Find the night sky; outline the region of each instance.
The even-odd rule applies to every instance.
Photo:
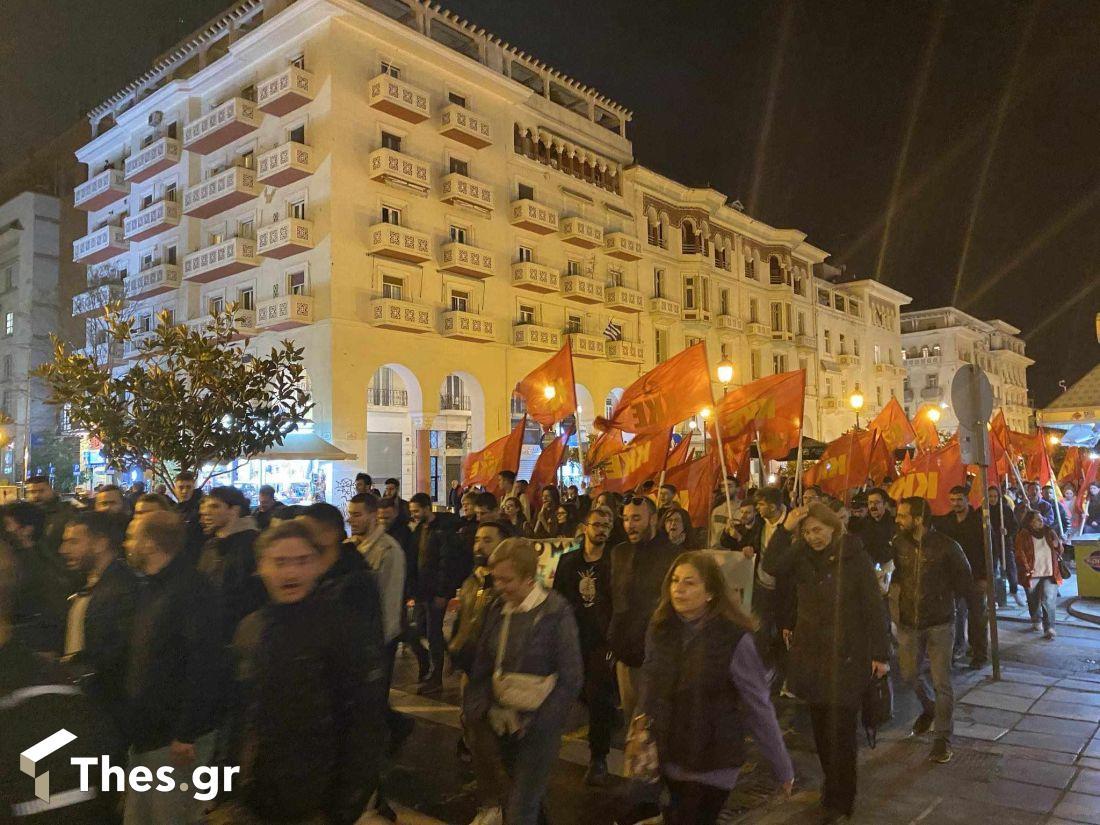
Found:
[[[1028,379],[1040,406],[1098,362],[1093,316],[1100,307],[1100,139],[1100,0],[897,2],[842,0],[680,0],[670,3],[629,0],[447,0],[448,8],[634,110],[631,135],[637,161],[686,183],[714,188],[746,204],[751,215],[777,226],[798,228],[858,275],[873,275],[914,297],[913,308],[955,304],[984,319],[999,317],[1023,329],[1034,365]],[[50,0],[0,0],[0,71],[7,81],[0,135],[0,166],[6,166],[141,72],[153,57],[229,4],[224,0]]]

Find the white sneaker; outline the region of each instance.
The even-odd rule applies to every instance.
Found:
[[[499,806],[494,808],[480,808],[478,814],[469,825],[503,825],[504,820],[502,810]]]
[[[1044,637],[1047,640],[1054,640],[1056,637],[1056,631],[1052,628],[1045,632]]]
[[[1035,632],[1040,631],[1041,627],[1041,623],[1037,621],[1031,623],[1031,630]]]
[[[1027,607],[1027,603],[1025,598],[1019,590],[1018,590],[1013,593],[1013,597],[1016,603],[1020,607]]]

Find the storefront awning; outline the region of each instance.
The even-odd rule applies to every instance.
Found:
[[[1091,449],[1095,448],[1100,440],[1100,425],[1094,424],[1078,424],[1069,427],[1061,439],[1061,445],[1065,447],[1081,447]]]
[[[262,454],[255,456],[256,459],[285,461],[292,460],[308,460],[331,461],[354,460],[358,457],[353,454],[347,453],[320,437],[312,433],[301,433],[295,432],[286,436],[282,445],[274,445]]]

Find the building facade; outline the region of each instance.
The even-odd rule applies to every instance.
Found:
[[[957,429],[958,421],[950,402],[951,383],[957,370],[964,364],[975,364],[987,374],[993,388],[994,408],[1002,410],[1011,429],[1027,433],[1033,426],[1033,414],[1028,394],[1026,370],[1034,361],[1026,356],[1024,342],[1019,336],[1020,330],[1002,320],[982,321],[955,308],[946,307],[902,313],[901,325],[906,371],[904,396],[906,412],[912,417],[931,407],[940,409],[939,430],[952,433]]]
[[[843,279],[801,232],[762,225],[716,191],[683,186],[635,163],[625,108],[447,12],[420,0],[246,0],[198,32],[91,114],[95,136],[78,154],[90,173],[75,202],[88,212],[88,234],[74,244],[74,258],[88,265],[90,298],[81,304],[92,354],[122,365],[132,354],[108,346],[98,318],[105,300],[125,298],[140,330],[152,330],[159,312],[199,324],[213,311],[233,303],[256,348],[288,336],[304,347],[317,434],[360,458],[333,468],[336,483],[365,464],[374,476],[400,476],[405,487],[441,492],[458,476],[462,455],[505,433],[519,411],[510,396],[519,379],[569,340],[576,358],[581,432],[642,372],[698,340],[705,340],[713,364],[726,354],[737,365],[736,383],[802,366],[809,374],[806,435],[830,439],[853,423],[841,400],[858,385],[872,406],[902,392],[899,309],[909,298],[874,282]]]

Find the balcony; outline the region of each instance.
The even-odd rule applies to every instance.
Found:
[[[661,319],[672,320],[679,320],[681,309],[680,303],[663,297],[655,297],[650,299],[648,304],[649,314]]]
[[[408,408],[408,391],[370,387],[368,390],[368,406],[383,407]]]
[[[369,323],[374,327],[414,333],[424,333],[435,332],[434,328],[431,309],[422,305],[402,300],[382,297],[371,302]]]
[[[757,322],[750,322],[745,327],[745,332],[749,337],[758,338],[770,338],[770,334],[764,324]]]
[[[368,158],[369,175],[372,180],[396,187],[410,189],[420,194],[426,194],[431,188],[430,165],[406,154],[387,148],[381,148],[372,152]]]
[[[645,301],[640,291],[622,286],[605,287],[605,303],[608,308],[622,312],[639,313],[645,309]]]
[[[261,184],[269,186],[281,187],[305,178],[313,174],[316,168],[315,157],[311,147],[295,141],[288,141],[260,155],[257,161],[257,175]]]
[[[145,355],[145,344],[155,336],[154,330],[142,331],[135,330],[131,336],[130,340],[124,342],[122,346],[122,352],[124,360],[135,360]]]
[[[97,264],[128,251],[129,245],[124,236],[124,232],[122,226],[106,225],[80,238],[73,243],[73,262],[80,264]]]
[[[944,391],[942,387],[925,387],[920,390],[920,396],[923,401],[933,401],[937,402],[943,399],[944,395]]]
[[[850,354],[840,354],[838,357],[838,361],[841,367],[856,367],[860,366],[861,360],[861,356]]]
[[[444,244],[441,248],[441,257],[440,270],[475,278],[482,279],[491,277],[493,273],[493,256],[490,252],[465,244],[452,242]]]
[[[162,137],[140,151],[125,160],[125,165],[124,177],[127,182],[142,182],[171,167],[179,162],[181,155],[181,148],[178,140],[167,137]]]
[[[257,129],[264,116],[255,102],[236,97],[224,102],[205,115],[185,126],[183,134],[183,147],[189,151],[201,154],[207,154],[223,147]]]
[[[72,297],[72,317],[85,317],[101,313],[108,303],[120,301],[123,296],[123,285],[117,282],[112,283],[108,282],[91,288]]]
[[[535,350],[548,351],[558,351],[561,347],[561,334],[555,329],[535,324],[514,324],[513,329],[513,344],[518,347]]]
[[[740,318],[729,314],[720,314],[716,316],[716,324],[719,330],[738,332],[743,331],[743,324]]]
[[[423,91],[388,74],[380,74],[368,82],[368,102],[371,107],[413,124],[422,122],[430,117],[430,109],[429,96]]]
[[[829,396],[824,396],[819,402],[819,406],[822,411],[834,411],[838,409],[838,401],[835,397]]]
[[[892,365],[881,363],[876,363],[874,366],[874,373],[879,376],[892,376],[894,373],[894,369]]]
[[[476,149],[480,149],[492,144],[490,124],[486,119],[457,104],[450,104],[440,112],[439,134]]]
[[[604,252],[610,257],[626,261],[637,261],[643,257],[642,242],[625,232],[611,232],[604,234]]]
[[[276,116],[283,116],[314,99],[316,88],[316,81],[311,73],[295,66],[289,66],[282,71],[256,85],[256,104],[263,112]]]
[[[606,344],[607,358],[613,362],[638,365],[642,364],[644,359],[644,346],[639,342],[621,340],[619,341],[608,341]]]
[[[812,336],[804,334],[796,334],[794,340],[797,349],[817,350],[816,339]]]
[[[76,187],[74,191],[74,206],[78,209],[89,211],[99,210],[127,196],[130,191],[130,185],[126,183],[122,170],[110,168],[92,176],[84,183]]]
[[[77,352],[89,358],[98,366],[111,366],[119,364],[123,358],[123,347],[121,343],[112,341],[83,347]]]
[[[368,253],[414,263],[422,263],[431,259],[431,245],[428,235],[398,225],[386,223],[378,223],[371,226],[368,231]]]
[[[442,177],[440,199],[445,203],[472,208],[486,214],[492,213],[493,205],[493,192],[490,186],[467,176],[457,173],[451,173]]]
[[[597,336],[579,332],[567,332],[564,336],[568,339],[573,357],[593,359],[606,357],[606,339],[602,336]]]
[[[297,294],[291,294],[260,301],[257,310],[257,320],[258,328],[265,331],[281,331],[312,324],[314,319],[314,300],[312,296]]]
[[[559,217],[557,211],[530,199],[520,199],[511,202],[510,222],[512,226],[530,231],[537,234],[542,235],[553,233],[559,230]]]
[[[443,312],[441,335],[446,338],[475,342],[491,342],[495,340],[493,321],[469,312],[455,310]]]
[[[439,409],[443,412],[450,412],[454,411],[463,412],[467,412],[471,411],[471,400],[470,396],[445,394],[439,394]]]
[[[256,242],[250,239],[234,238],[204,248],[185,257],[183,271],[184,280],[194,283],[208,283],[258,266],[260,262],[256,249]]]
[[[558,271],[549,267],[531,262],[518,262],[512,264],[512,286],[538,293],[558,292],[560,283],[560,276]]]
[[[261,188],[257,182],[257,176],[254,170],[234,166],[210,177],[204,181],[187,188],[184,194],[183,207],[184,214],[199,218],[208,218],[253,199],[260,193]]]
[[[127,241],[135,242],[147,239],[179,225],[181,214],[181,207],[177,201],[159,201],[142,210],[135,215],[126,218],[124,222],[124,235]]]
[[[582,275],[566,275],[561,278],[561,290],[563,298],[580,303],[589,304],[603,303],[605,298],[605,288],[602,282],[594,278]]]
[[[260,331],[257,320],[257,309],[238,309],[233,312],[234,326],[234,331],[229,340],[238,341],[256,336]],[[185,322],[188,327],[204,331],[214,331],[220,319],[215,319],[214,314],[208,314]]]
[[[152,297],[178,289],[182,283],[182,278],[180,268],[173,264],[160,264],[129,276],[125,280],[125,297],[129,300],[139,300]]]
[[[289,218],[259,229],[256,246],[257,254],[263,257],[275,259],[283,259],[298,253],[312,249],[315,243],[314,236],[314,226],[312,221],[295,218]]]
[[[562,241],[586,249],[591,249],[604,246],[604,235],[602,227],[595,223],[576,216],[561,219]]]
[[[698,326],[709,326],[711,322],[711,314],[710,310],[701,308],[697,306],[693,307],[683,306],[682,310],[681,319],[686,323]]]
[[[904,368],[917,367],[940,367],[942,360],[942,356],[938,355],[933,356],[911,357],[904,360]]]

